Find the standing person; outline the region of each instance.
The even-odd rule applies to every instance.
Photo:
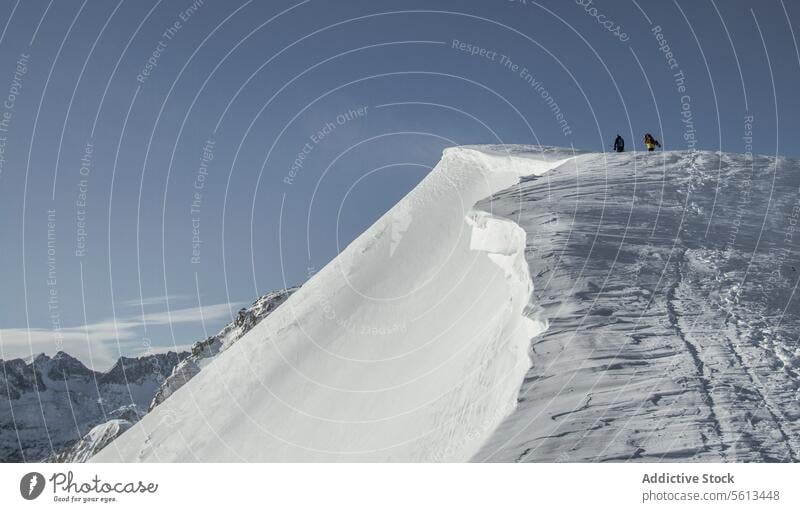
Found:
[[[624,152],[624,140],[618,133],[614,142],[613,147],[614,151],[619,152]]]
[[[655,147],[657,147],[661,148],[660,144],[650,133],[646,133],[644,137],[644,143],[649,151],[654,151]]]

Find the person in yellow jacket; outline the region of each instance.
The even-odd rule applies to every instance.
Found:
[[[661,148],[661,146],[659,142],[655,139],[653,137],[650,133],[646,133],[644,137],[644,143],[649,151],[654,151],[655,147],[657,147]]]

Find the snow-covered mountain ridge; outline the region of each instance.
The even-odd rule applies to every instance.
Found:
[[[154,394],[164,379],[187,353],[168,352],[133,358],[123,357],[107,372],[98,372],[90,369],[68,354],[61,351],[50,357],[42,353],[29,361],[16,359],[0,362],[0,462],[38,461],[55,454],[68,447],[93,427],[102,422],[116,420],[136,421],[143,414]]]
[[[152,400],[149,410],[153,409],[200,372],[203,367],[247,333],[259,322],[269,315],[300,287],[293,287],[268,293],[258,298],[250,307],[241,309],[233,320],[222,329],[219,333],[193,345],[191,349],[191,354],[180,362],[160,386]]]
[[[527,180],[478,205],[514,220],[528,232],[527,259],[536,285],[533,300],[550,320],[550,329],[532,344],[533,363],[520,392],[518,406],[472,459],[478,461],[797,461],[800,454],[800,310],[797,291],[800,205],[800,163],[793,159],[708,152],[668,152],[652,154],[584,155],[540,179]]]
[[[436,168],[411,192],[287,300],[285,304],[97,456],[94,460],[212,461],[227,460],[465,460],[472,455],[501,420],[515,407],[517,392],[530,363],[527,355],[530,338],[545,328],[543,320],[525,314],[532,286],[524,258],[524,232],[512,222],[472,209],[477,201],[518,182],[520,176],[546,172],[573,155],[565,150],[509,155],[501,151],[449,148]]]
[[[703,152],[588,154],[553,148],[483,146],[452,148],[422,182],[271,315],[93,459],[100,461],[244,461],[381,460],[392,461],[797,460],[800,440],[798,389],[797,239],[793,236],[800,212],[800,166],[796,160]]]

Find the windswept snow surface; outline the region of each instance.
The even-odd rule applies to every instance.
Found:
[[[532,342],[532,364],[520,392],[518,406],[474,456],[474,461],[796,461],[800,459],[800,308],[798,302],[800,231],[800,165],[797,160],[704,152],[668,152],[652,154],[581,155],[545,176],[526,180],[477,206],[515,221],[527,231],[527,258],[535,287],[532,300],[549,320],[549,330]]]
[[[522,381],[531,364],[528,354],[531,338],[547,327],[529,307],[532,285],[525,257],[526,233],[511,221],[473,208],[478,201],[517,183],[521,176],[540,175],[572,158],[571,150],[487,147],[448,148],[436,168],[411,192],[274,312],[92,460],[103,461],[444,461],[469,459],[515,406]]]
[[[190,460],[593,461],[800,461],[800,309],[798,305],[800,222],[800,165],[796,160],[705,152],[574,154],[566,150],[483,146],[451,149],[423,182],[276,311],[93,460]]]

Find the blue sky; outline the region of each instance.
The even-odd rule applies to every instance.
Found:
[[[605,151],[619,132],[632,148],[648,130],[668,149],[704,149],[797,156],[800,60],[795,39],[800,6],[784,1],[642,1],[420,0],[262,1],[4,0],[0,2],[0,150],[0,359],[62,349],[103,370],[119,356],[186,346],[218,331],[236,310],[267,291],[303,282],[311,269],[319,269],[425,176],[448,145],[498,142],[566,146]]]

